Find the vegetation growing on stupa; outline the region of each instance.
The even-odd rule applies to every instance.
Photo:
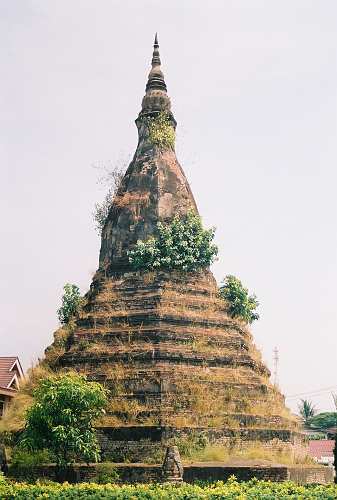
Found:
[[[239,279],[232,275],[226,276],[222,285],[219,290],[219,296],[227,302],[229,307],[229,314],[234,318],[238,318],[250,324],[255,320],[259,319],[259,315],[256,311],[259,304],[255,295],[249,295],[248,289],[244,287]]]
[[[157,229],[156,236],[152,237],[145,241],[138,241],[134,249],[130,250],[128,254],[129,260],[135,270],[152,270],[161,269],[170,270],[195,271],[199,269],[208,267],[215,259],[218,252],[217,246],[212,243],[214,237],[215,229],[203,229],[201,218],[191,210],[186,216],[180,217],[176,215],[170,223],[157,223]]]
[[[175,131],[173,127],[169,116],[167,112],[163,111],[153,117],[149,118],[149,139],[152,144],[158,146],[162,148],[173,148],[175,143]]]
[[[103,175],[99,177],[98,184],[102,185],[108,189],[106,194],[102,202],[95,203],[94,209],[92,214],[93,220],[95,224],[95,228],[99,235],[101,235],[106,221],[118,190],[121,184],[126,168],[126,162],[123,161],[108,168],[103,166]]]
[[[61,307],[57,311],[59,321],[63,325],[68,324],[70,320],[74,317],[79,310],[81,306],[83,300],[80,294],[79,286],[72,284],[66,283],[64,286],[64,293],[62,297],[62,303]]]

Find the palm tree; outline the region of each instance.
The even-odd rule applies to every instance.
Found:
[[[309,422],[312,417],[316,414],[316,409],[312,402],[308,400],[304,399],[301,399],[301,403],[298,405],[299,411],[305,425],[309,425]]]

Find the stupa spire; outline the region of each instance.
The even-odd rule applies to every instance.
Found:
[[[146,93],[150,90],[160,90],[167,91],[166,82],[165,84],[164,76],[161,70],[161,61],[159,51],[159,46],[157,32],[155,35],[153,54],[151,63],[152,67],[148,77],[148,81],[146,87]]]

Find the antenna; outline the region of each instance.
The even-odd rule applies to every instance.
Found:
[[[276,387],[278,384],[278,370],[279,356],[279,352],[277,347],[275,347],[273,351],[274,356],[273,357],[273,382]]]

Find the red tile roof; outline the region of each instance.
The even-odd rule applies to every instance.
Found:
[[[333,452],[335,444],[335,440],[313,440],[309,441],[309,453],[312,457],[317,458],[332,456],[333,456]]]
[[[17,370],[19,373],[19,380],[23,376],[22,369],[18,357],[0,357],[0,387],[5,388],[10,388],[12,382],[15,377]]]

